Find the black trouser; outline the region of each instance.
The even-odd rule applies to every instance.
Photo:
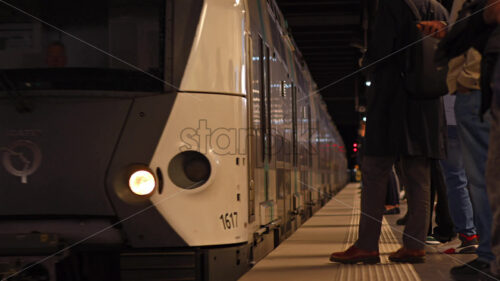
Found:
[[[396,160],[396,156],[378,157],[364,155],[362,168],[363,176],[363,186],[361,200],[361,215],[359,229],[359,237],[355,244],[360,249],[377,252],[381,230],[381,224],[384,211],[384,205],[390,173],[392,172],[392,167]],[[429,221],[430,181],[430,165],[431,161],[430,158],[410,156],[401,156],[402,171],[408,199],[409,217],[404,231],[403,242],[404,247],[411,249],[424,249],[425,243],[426,233]]]
[[[388,189],[386,195],[386,199],[385,204],[387,205],[396,206],[394,205],[399,205],[399,195],[398,184],[396,179],[396,175],[394,171],[391,171],[389,177],[388,185]]]
[[[439,160],[431,160],[431,186],[430,209],[428,235],[432,235],[433,231],[432,222],[432,216],[434,207],[435,197],[437,194],[436,214],[435,221],[437,225],[433,232],[439,236],[450,237],[455,234],[454,227],[449,211],[447,192],[447,189],[441,165],[440,166]]]

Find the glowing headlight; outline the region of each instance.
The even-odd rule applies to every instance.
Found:
[[[135,172],[130,176],[129,182],[129,186],[131,190],[134,194],[142,196],[151,194],[154,190],[156,185],[155,177],[154,176],[151,172],[144,170],[140,170]]]

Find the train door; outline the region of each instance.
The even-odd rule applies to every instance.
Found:
[[[256,219],[256,178],[255,176],[257,167],[259,163],[259,150],[260,146],[259,139],[259,132],[258,132],[260,124],[259,120],[260,112],[260,103],[256,102],[260,96],[260,63],[261,58],[260,51],[260,41],[255,42],[250,33],[245,36],[246,46],[249,51],[247,64],[249,68],[247,72],[248,75],[247,80],[251,82],[248,84],[249,88],[248,93],[247,114],[248,112],[247,124],[248,128],[247,135],[248,139],[247,143],[248,163],[248,222],[253,223]]]
[[[272,151],[270,159],[270,167],[273,172],[273,177],[271,182],[271,186],[274,186],[274,190],[276,198],[276,217],[279,221],[280,228],[279,234],[280,242],[285,231],[286,219],[285,205],[286,191],[285,181],[286,173],[284,160],[283,141],[284,143],[283,132],[283,128],[282,124],[284,119],[284,104],[283,100],[285,95],[285,89],[283,83],[284,74],[280,59],[274,50],[269,60],[270,64],[271,82],[271,87],[269,93],[271,104],[270,108],[272,109],[270,113],[271,142]]]
[[[271,72],[271,63],[270,48],[264,43],[262,44],[263,60],[262,70],[263,76],[263,92],[264,94],[261,101],[263,108],[264,116],[262,117],[265,128],[263,131],[264,153],[264,166],[265,188],[265,201],[261,203],[261,216],[265,218],[265,221],[261,225],[268,225],[276,219],[276,206],[275,195],[271,189],[276,185],[276,181],[274,172],[275,164],[274,166],[275,157],[273,156],[275,152],[274,149],[272,136],[271,115],[271,85],[272,81]]]
[[[284,213],[286,222],[283,229],[285,236],[289,236],[292,231],[293,210],[292,199],[293,194],[292,190],[293,156],[292,158],[293,142],[293,93],[292,95],[293,90],[289,75],[287,73],[286,80],[282,80],[282,87],[283,91],[282,95],[283,99],[283,138],[284,168],[285,177],[284,181],[285,195],[284,201],[285,205]]]
[[[320,172],[319,163],[319,141],[318,143],[320,133],[319,118],[319,110],[316,106],[312,107],[315,115],[311,116],[310,139],[310,146],[311,168],[312,174],[311,178],[310,191],[311,189],[313,212],[314,212],[318,209],[320,205],[321,195],[320,191],[321,189]]]
[[[298,162],[299,180],[301,196],[303,204],[302,221],[308,218],[312,212],[310,202],[311,204],[310,181],[310,113],[309,100],[304,92],[300,91],[297,91],[298,100],[297,98],[298,116],[298,128],[297,134],[298,142],[297,140],[298,152]]]
[[[307,150],[308,164],[307,162],[308,174],[307,172],[308,178],[307,182],[308,184],[307,188],[308,206],[308,216],[312,216],[314,209],[315,204],[316,204],[314,200],[315,196],[314,191],[314,178],[315,172],[314,168],[313,153],[314,146],[313,139],[313,129],[314,131],[313,125],[312,114],[313,106],[310,102],[307,112],[308,133],[307,142],[308,149]]]
[[[276,184],[277,216],[281,219],[280,230],[280,235],[282,240],[288,236],[292,230],[291,223],[292,196],[291,189],[291,172],[292,164],[291,157],[292,131],[292,96],[286,68],[282,60],[278,57],[273,57],[273,68],[272,72],[275,77],[273,81],[274,89],[272,96],[272,120],[275,157],[276,161]]]
[[[250,92],[249,113],[249,126],[250,160],[252,169],[249,173],[250,180],[249,199],[249,222],[255,222],[261,226],[269,224],[274,220],[275,204],[270,193],[269,166],[271,152],[270,101],[270,97],[269,93],[270,87],[269,48],[258,34],[252,37],[252,88]]]
[[[298,125],[297,102],[297,88],[293,82],[291,87],[292,91],[292,181],[293,191],[291,207],[295,222],[294,228],[298,228],[299,224],[297,219],[297,215],[299,214],[301,206],[301,200],[299,180],[299,172],[300,174],[299,165],[299,160],[298,153],[299,149],[298,144]]]

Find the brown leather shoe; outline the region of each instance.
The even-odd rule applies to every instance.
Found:
[[[393,253],[389,256],[389,260],[394,262],[415,263],[423,263],[425,260],[425,250],[413,250],[402,247],[397,252]]]
[[[330,257],[330,261],[335,262],[350,264],[361,263],[374,264],[380,262],[379,251],[367,251],[360,249],[353,245],[350,248],[343,252],[332,253]]]

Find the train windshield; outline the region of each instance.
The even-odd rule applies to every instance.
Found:
[[[8,80],[11,87],[17,90],[98,90],[121,91],[161,91],[164,87],[163,76],[164,28],[165,0],[39,0],[13,0],[0,3],[0,68],[2,80]]]

